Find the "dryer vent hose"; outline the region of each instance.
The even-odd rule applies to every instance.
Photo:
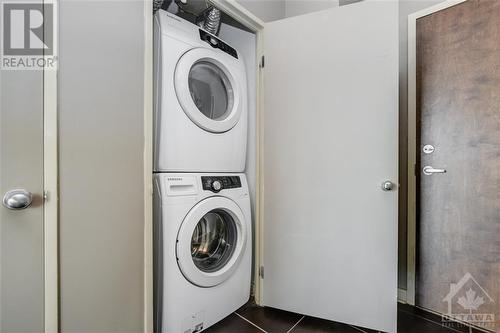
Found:
[[[153,0],[153,13],[155,13],[162,7],[164,0]]]
[[[213,7],[204,15],[206,15],[205,20],[203,24],[203,28],[208,32],[214,35],[217,35],[219,31],[221,18],[221,12],[218,8]]]

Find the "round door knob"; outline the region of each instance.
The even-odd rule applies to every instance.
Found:
[[[222,189],[222,185],[221,182],[216,180],[212,184],[212,189],[217,192],[221,190]]]
[[[389,181],[384,181],[381,186],[383,191],[392,191],[396,186],[393,182]]]
[[[24,189],[14,189],[6,192],[3,198],[3,205],[7,208],[13,210],[20,210],[28,208],[32,202],[32,194]]]

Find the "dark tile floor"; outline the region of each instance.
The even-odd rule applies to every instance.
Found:
[[[217,324],[204,331],[208,333],[260,333],[264,332],[271,333],[362,333],[373,333],[376,331],[344,324],[319,319],[301,315],[276,309],[259,307],[252,302],[249,302],[229,316]],[[452,327],[444,327],[441,322],[441,317],[436,315],[408,305],[398,304],[398,333],[469,333],[469,328],[456,325]],[[472,332],[478,333],[480,331],[472,330]]]

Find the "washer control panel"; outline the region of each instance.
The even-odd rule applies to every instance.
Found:
[[[224,189],[242,188],[240,176],[202,176],[201,178],[203,190],[208,190],[217,193]]]

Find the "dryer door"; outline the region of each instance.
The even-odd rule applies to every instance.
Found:
[[[237,124],[244,105],[244,92],[239,81],[245,80],[237,70],[237,60],[228,55],[218,53],[212,50],[203,48],[196,48],[185,53],[180,59],[176,67],[174,83],[177,97],[181,106],[188,117],[199,127],[210,132],[219,133],[228,131]]]
[[[176,246],[176,252],[179,268],[187,280],[200,287],[211,287],[219,284],[229,278],[240,262],[246,243],[246,232],[244,216],[239,206],[232,200],[222,197],[211,197],[200,202],[187,214],[179,230]]]

